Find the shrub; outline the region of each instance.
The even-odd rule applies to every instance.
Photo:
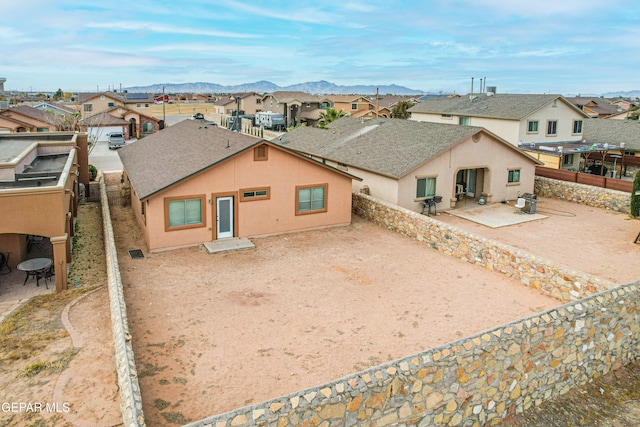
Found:
[[[640,217],[640,168],[636,173],[634,179],[632,190],[631,199],[630,210],[631,216],[636,217]]]
[[[90,175],[90,181],[94,181],[96,179],[97,173],[98,172],[96,167],[95,166],[90,164],[88,167],[88,168]]]

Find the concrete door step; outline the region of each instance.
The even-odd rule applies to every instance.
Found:
[[[205,248],[207,249],[208,253],[218,253],[241,250],[254,249],[255,245],[247,238],[229,238],[227,239],[222,239],[204,243]]]

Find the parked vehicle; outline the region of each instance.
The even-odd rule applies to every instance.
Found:
[[[191,116],[191,120],[204,120],[204,116],[203,113],[197,113]]]
[[[125,146],[125,138],[123,133],[119,132],[113,132],[108,134],[108,145],[109,149],[119,148],[120,147]]]
[[[267,112],[257,112],[255,116],[255,125],[263,127],[267,129],[282,131],[286,129],[284,115],[279,113],[274,113],[269,111]]]

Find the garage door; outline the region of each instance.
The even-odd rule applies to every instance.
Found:
[[[96,141],[100,142],[103,141],[107,141],[107,137],[109,133],[114,132],[118,132],[122,133],[123,131],[122,126],[107,126],[103,127],[89,127],[87,131],[88,135],[89,141]]]

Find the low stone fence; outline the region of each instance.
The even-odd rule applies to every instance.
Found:
[[[312,426],[364,426],[415,425],[419,427],[436,426],[470,426],[493,425],[513,414],[522,412],[534,405],[538,405],[637,359],[640,352],[640,282],[635,282],[493,329],[315,387],[191,423],[187,427]]]
[[[353,193],[354,211],[365,218],[430,245],[434,249],[518,278],[524,283],[567,300],[574,300],[588,294],[592,295],[545,312],[320,385],[188,424],[186,427],[314,426],[470,426],[493,425],[513,414],[542,403],[637,359],[640,353],[640,281],[598,293],[594,293],[610,284],[591,276],[454,228],[425,216],[380,201],[369,196]]]
[[[590,185],[558,180],[539,176],[535,176],[535,195],[565,200],[599,208],[607,209],[623,213],[630,214],[631,193],[613,190]]]
[[[566,302],[576,300],[589,295],[612,288],[615,284],[592,275],[544,258],[536,256],[528,252],[466,231],[426,216],[360,193],[353,193],[352,205],[354,213],[372,222],[403,235],[416,239],[443,253],[473,264],[479,265],[489,270],[501,273],[519,280],[525,285]]]
[[[146,426],[142,409],[142,402],[128,322],[127,313],[119,267],[105,184],[103,179],[100,184],[106,260],[112,329],[114,341],[115,359],[120,397],[120,405],[123,421],[125,427],[137,427]]]

